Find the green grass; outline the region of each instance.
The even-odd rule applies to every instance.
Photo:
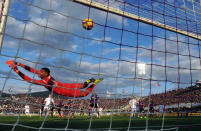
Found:
[[[43,128],[65,128],[68,122],[68,128],[75,129],[82,129],[87,130],[89,127],[90,122],[90,118],[77,116],[73,119],[68,120],[68,118],[61,118],[53,117],[55,118],[47,117],[47,118],[44,124]],[[97,118],[92,118],[91,125],[91,129],[98,130],[108,130],[109,127],[112,126],[112,129],[121,130],[127,130],[129,123],[130,117],[128,116],[113,116],[112,119],[112,125],[110,125],[111,116],[106,116],[105,117]],[[165,121],[164,122],[164,128],[174,128],[179,127],[179,131],[189,131],[187,130],[196,131],[200,131],[201,125],[201,117],[183,117],[178,119],[175,117],[166,117]],[[18,124],[15,128],[15,131],[22,131],[39,130],[37,129],[31,129],[27,127],[39,128],[41,125],[45,117],[34,116],[30,117],[26,116],[20,116],[20,120],[19,118]],[[13,124],[15,124],[18,118],[17,116],[0,116],[0,130],[3,131],[11,130],[13,128]],[[134,118],[136,119],[131,119],[130,128],[132,130],[144,130],[146,126],[146,118]],[[162,118],[154,118],[148,120],[149,129],[161,129],[162,122]],[[3,123],[6,124],[12,124],[10,125],[2,125]],[[27,126],[25,127],[22,126]]]

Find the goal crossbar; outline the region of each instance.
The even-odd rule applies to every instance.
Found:
[[[179,29],[165,24],[163,24],[159,22],[152,20],[136,15],[123,11],[119,9],[108,6],[97,2],[95,2],[91,0],[73,0],[74,2],[82,4],[88,6],[99,9],[105,11],[119,15],[125,17],[139,21],[145,23],[156,26],[160,28],[161,28],[171,31],[182,34],[183,35],[191,37],[196,39],[201,40],[201,36],[196,34],[192,33],[182,30]]]

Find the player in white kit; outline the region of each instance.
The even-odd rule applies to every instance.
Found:
[[[45,99],[45,106],[44,106],[44,110],[46,115],[47,114],[48,115],[49,114],[49,111],[52,105],[54,105],[54,101],[50,93],[48,98],[48,97]],[[48,113],[48,114],[47,114]]]
[[[131,117],[134,117],[134,113],[136,113],[136,107],[137,101],[133,95],[132,98],[129,102],[131,113]]]
[[[29,115],[31,118],[30,112],[30,108],[28,104],[25,104],[25,115]]]

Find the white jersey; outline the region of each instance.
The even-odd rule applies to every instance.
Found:
[[[135,100],[137,99],[132,99],[129,101],[129,105],[132,107],[130,108],[136,108],[137,101]]]
[[[30,109],[29,105],[25,105],[25,113],[29,113]]]
[[[45,104],[46,108],[48,105],[49,107],[51,103],[55,103],[54,102],[53,98],[48,97],[48,98],[45,99]]]

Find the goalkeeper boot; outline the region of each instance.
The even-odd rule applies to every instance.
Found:
[[[92,83],[97,84],[102,81],[103,81],[103,78],[99,78],[97,79]]]
[[[88,80],[86,80],[86,84],[88,84],[92,82],[95,82],[95,80],[96,79],[92,78]]]

